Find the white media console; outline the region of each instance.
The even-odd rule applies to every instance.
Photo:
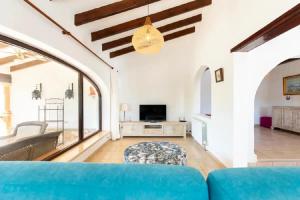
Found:
[[[131,121],[129,122],[120,122],[120,132],[122,137],[127,136],[134,136],[147,137],[152,136],[171,137],[180,136],[186,138],[186,129],[187,123],[185,122],[173,122],[169,121],[161,122],[149,122],[135,121]]]

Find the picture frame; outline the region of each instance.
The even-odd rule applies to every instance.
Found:
[[[288,76],[283,78],[283,94],[284,96],[293,95],[300,95],[300,74],[296,74],[298,75]]]
[[[221,68],[215,71],[215,77],[216,83],[221,82],[225,81],[224,80],[224,72],[223,68]]]

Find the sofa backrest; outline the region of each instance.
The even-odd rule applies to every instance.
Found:
[[[151,200],[209,200],[275,200],[288,199],[292,200],[300,199],[300,168],[293,167],[228,169],[218,170],[210,173],[206,182],[200,172],[192,168],[179,166],[155,165],[121,164],[123,165],[107,164],[70,163],[34,162],[0,162],[0,169],[1,173],[0,184],[0,195],[1,199],[15,199],[19,200],[36,199],[78,199],[82,200],[87,199],[128,199]]]
[[[71,163],[31,162],[4,162],[0,164],[1,177],[0,182],[0,195],[1,199],[16,199],[20,200],[37,199],[62,199],[83,200],[102,199],[123,200],[127,199],[150,200],[208,200],[207,186],[205,180],[198,170],[187,167],[159,165],[139,165],[127,164],[123,165],[105,164]]]
[[[230,199],[239,200],[281,200],[286,199],[293,200],[300,199],[300,167],[273,167],[265,168],[256,167],[254,168],[242,168],[228,169],[218,170],[213,172],[209,174],[207,181],[210,199],[213,200],[232,200]]]

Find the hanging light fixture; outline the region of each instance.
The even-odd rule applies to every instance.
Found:
[[[35,89],[33,90],[32,95],[32,99],[36,100],[41,99],[42,93],[42,83],[38,84],[37,84]]]
[[[74,97],[74,90],[73,83],[71,83],[68,88],[65,92],[65,98],[68,99],[73,99]]]
[[[148,15],[146,18],[144,26],[141,27],[136,30],[132,38],[132,43],[135,49],[138,53],[145,54],[153,54],[158,53],[163,46],[164,44],[164,38],[160,31],[153,26],[151,20],[149,16],[149,0],[148,3]]]
[[[89,88],[89,96],[94,97],[96,96],[96,92],[94,88],[91,86]]]

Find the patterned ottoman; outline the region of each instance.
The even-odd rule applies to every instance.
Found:
[[[129,163],[152,164],[157,164],[178,165],[186,165],[187,159],[186,153],[184,149],[179,146],[179,145],[167,142],[142,142],[144,143],[139,143],[128,147],[125,151],[124,153],[125,163]]]

